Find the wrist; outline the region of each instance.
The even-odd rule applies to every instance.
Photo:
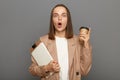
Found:
[[[49,71],[48,66],[46,64],[44,67],[44,70],[47,74]]]
[[[84,42],[84,47],[87,48],[89,47],[89,42]]]

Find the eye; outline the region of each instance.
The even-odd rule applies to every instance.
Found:
[[[61,16],[66,17],[67,17],[67,14],[64,14]]]
[[[57,14],[53,14],[53,17],[57,17],[58,15]]]

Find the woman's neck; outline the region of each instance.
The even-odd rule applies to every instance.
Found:
[[[56,36],[61,37],[65,37],[65,32],[57,32],[56,30],[55,35]]]

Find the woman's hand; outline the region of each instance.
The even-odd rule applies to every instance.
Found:
[[[90,37],[91,29],[90,27],[88,33],[85,34],[80,32],[79,38],[80,42],[85,46],[83,47],[86,47],[90,44],[88,44]]]
[[[60,71],[60,67],[57,61],[54,60],[52,61],[47,65],[46,66],[48,71],[55,72],[59,72]]]

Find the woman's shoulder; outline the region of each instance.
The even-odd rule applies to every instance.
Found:
[[[79,43],[79,35],[74,35],[73,38],[75,42]]]
[[[40,37],[40,41],[45,41],[49,39],[48,36],[48,34],[44,35]]]
[[[74,34],[73,37],[73,38],[78,40],[79,39],[79,35]]]
[[[48,34],[42,36],[39,38],[44,38],[42,39],[47,38],[48,38]]]

